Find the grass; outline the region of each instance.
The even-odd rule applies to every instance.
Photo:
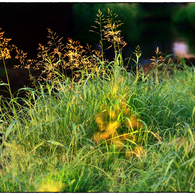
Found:
[[[138,21],[144,17],[146,13],[145,12],[141,7],[139,4],[135,3],[92,3],[82,3],[84,4],[79,3],[75,3],[73,6],[73,12],[75,24],[75,37],[80,40],[82,34],[82,39],[84,38],[87,42],[92,44],[94,43],[98,43],[99,41],[98,37],[94,37],[94,33],[89,33],[88,31],[96,18],[95,14],[93,13],[97,13],[98,9],[100,9],[103,14],[107,14],[107,8],[109,7],[113,12],[118,14],[118,19],[119,19],[125,24],[120,28],[122,31],[124,36],[129,39],[128,42],[131,42],[137,40],[138,42],[140,35],[140,25],[138,25]],[[127,32],[124,30],[126,29],[130,30]],[[131,32],[131,36],[129,36],[129,32]]]
[[[72,78],[65,77],[58,70],[57,65],[61,62],[65,64],[65,60],[59,51],[61,59],[53,60],[52,55],[48,54],[43,56],[42,61],[43,69],[47,74],[52,73],[56,77],[44,77],[36,84],[35,88],[23,88],[27,94],[26,98],[12,97],[10,101],[1,100],[1,123],[0,130],[3,136],[1,148],[0,163],[1,167],[0,182],[0,192],[57,192],[182,192],[195,192],[195,171],[194,164],[195,158],[194,141],[194,119],[195,109],[194,105],[195,95],[194,87],[195,83],[195,69],[185,67],[183,71],[174,71],[173,77],[162,80],[158,77],[141,77],[137,71],[133,78],[123,67],[120,49],[121,38],[120,42],[115,42],[115,61],[106,63],[100,52],[100,57],[93,57],[96,65],[86,71],[81,72],[76,81],[73,73]],[[113,32],[108,38],[113,41],[120,37],[115,28],[109,29],[107,25],[107,32]],[[138,67],[140,52],[135,51],[137,65]],[[158,63],[159,58],[153,58],[153,63]],[[77,62],[78,56],[76,56],[73,63]],[[19,98],[24,104],[17,103]],[[81,61],[85,64],[90,61]],[[113,65],[108,71],[107,67]],[[50,70],[48,64],[52,65]],[[114,39],[111,35],[117,36]]]

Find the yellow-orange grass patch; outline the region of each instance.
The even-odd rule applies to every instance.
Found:
[[[111,120],[115,120],[117,116],[115,112],[113,111],[115,110],[109,110],[108,112],[108,116],[109,116]]]
[[[116,129],[120,127],[120,122],[116,121],[112,121],[108,123],[106,127],[106,131],[108,134],[113,136],[117,134],[116,130],[118,130]]]
[[[118,138],[113,138],[111,141],[113,146],[120,150],[124,148],[124,142]]]
[[[134,155],[140,159],[142,158],[140,157],[146,157],[147,155],[146,151],[142,148],[144,147],[139,146],[137,147],[135,147],[133,151],[128,149],[125,151],[125,154],[126,158],[134,157],[132,156]]]
[[[144,127],[143,123],[140,121],[139,120],[137,117],[138,116],[132,115],[131,115],[129,119],[127,119],[125,123],[127,127],[135,129],[142,128]]]

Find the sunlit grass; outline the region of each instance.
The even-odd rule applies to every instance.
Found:
[[[0,131],[3,136],[0,157],[0,192],[6,192],[138,192],[195,192],[195,170],[194,166],[195,156],[194,147],[195,143],[194,138],[195,91],[194,68],[186,69],[181,72],[175,71],[172,79],[163,80],[155,74],[156,78],[140,76],[138,70],[135,75],[135,79],[130,78],[130,74],[125,71],[121,64],[121,56],[116,47],[116,53],[115,60],[111,63],[99,60],[95,61],[101,66],[96,66],[90,71],[81,75],[77,82],[73,79],[65,77],[46,78],[36,83],[36,88],[23,88],[27,93],[27,97],[23,98],[15,97],[11,101],[1,100]],[[112,64],[113,68],[106,72],[103,67]],[[136,62],[139,66],[139,54],[135,53],[137,58]],[[43,61],[53,56],[48,54]],[[61,61],[57,59],[55,69]],[[52,73],[51,69],[45,69],[48,73]],[[19,105],[16,100],[24,103]],[[54,75],[60,74],[57,70]],[[48,68],[49,63],[44,62]]]

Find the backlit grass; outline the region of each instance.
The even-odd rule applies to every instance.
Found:
[[[35,88],[23,88],[28,94],[26,98],[12,97],[10,101],[1,99],[0,131],[3,135],[0,158],[0,192],[7,192],[195,192],[195,170],[194,166],[195,156],[194,148],[195,96],[194,86],[195,86],[194,68],[186,68],[182,71],[174,71],[172,78],[163,79],[155,73],[155,78],[140,76],[138,71],[132,76],[123,68],[120,48],[125,44],[120,42],[116,42],[114,62],[107,62],[101,55],[94,57],[97,61],[88,72],[82,71],[76,81],[72,78],[66,77],[57,70],[57,64],[65,62],[63,58],[54,61],[56,66],[50,66],[52,62],[50,53],[43,57],[42,65],[46,64],[45,72],[55,74],[55,77],[45,77],[37,83]],[[119,34],[113,33],[114,37],[109,37],[110,41],[115,41]],[[139,66],[139,57],[135,60]],[[18,98],[23,104],[17,103]],[[135,51],[135,58],[139,55]],[[110,67],[109,72],[105,67]]]

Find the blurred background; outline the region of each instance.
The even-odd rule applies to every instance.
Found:
[[[108,6],[114,13],[118,14],[117,20],[118,19],[125,24],[121,25],[122,35],[127,43],[127,45],[124,49],[124,57],[129,57],[134,51],[136,46],[140,45],[142,51],[141,64],[143,65],[149,62],[149,60],[154,54],[157,46],[163,54],[171,54],[176,55],[181,54],[186,58],[195,58],[195,3],[138,3],[55,3],[0,3],[0,28],[6,33],[3,35],[7,38],[12,38],[11,44],[15,44],[18,48],[28,52],[28,58],[36,58],[38,43],[47,44],[48,39],[47,37],[48,33],[47,28],[49,28],[55,32],[57,32],[58,37],[64,37],[63,43],[66,43],[68,36],[74,40],[79,40],[84,46],[86,43],[93,44],[99,44],[99,39],[98,35],[88,31],[94,29],[90,26],[96,25],[95,20],[98,9],[100,9],[106,17],[107,13]],[[10,72],[9,77],[19,77],[11,83],[16,83],[21,78],[26,77],[26,72],[22,76],[16,72],[12,73]],[[0,62],[0,78],[4,78],[4,70],[2,62]],[[13,60],[7,60],[6,66],[13,67]],[[24,80],[19,83],[24,84]]]
[[[165,54],[171,54],[176,55],[179,53],[183,55],[186,58],[195,57],[195,38],[194,34],[195,30],[195,3],[111,3],[107,4],[74,4],[73,7],[74,26],[76,34],[75,33],[75,38],[83,41],[84,42],[89,41],[87,42],[93,43],[94,41],[98,42],[98,37],[94,36],[95,35],[87,30],[90,29],[91,24],[94,24],[95,16],[96,18],[95,14],[99,8],[106,16],[107,7],[113,10],[113,12],[118,14],[118,18],[124,23],[121,27],[122,33],[126,42],[128,43],[126,51],[124,48],[125,56],[131,55],[137,45],[140,45],[142,52],[142,64],[147,63],[149,58],[153,55],[157,47]]]
[[[165,3],[83,3],[0,3],[1,12],[0,13],[0,26],[5,33],[4,36],[8,38],[12,38],[11,42],[28,53],[29,57],[36,58],[38,43],[47,44],[47,27],[56,32],[60,37],[64,37],[63,43],[67,41],[67,37],[73,38],[73,40],[78,40],[83,44],[87,43],[92,44],[100,43],[98,35],[90,32],[91,26],[96,24],[95,19],[99,8],[106,17],[108,6],[114,13],[118,14],[117,19],[121,20],[123,24],[120,29],[122,30],[122,35],[128,44],[125,53],[128,57],[138,44],[140,46],[143,52],[143,58],[150,58],[153,54],[157,46],[162,52],[167,54],[176,52],[177,48],[187,57],[195,55],[195,49],[194,45],[195,39],[194,33],[195,29],[195,3],[170,3]]]

